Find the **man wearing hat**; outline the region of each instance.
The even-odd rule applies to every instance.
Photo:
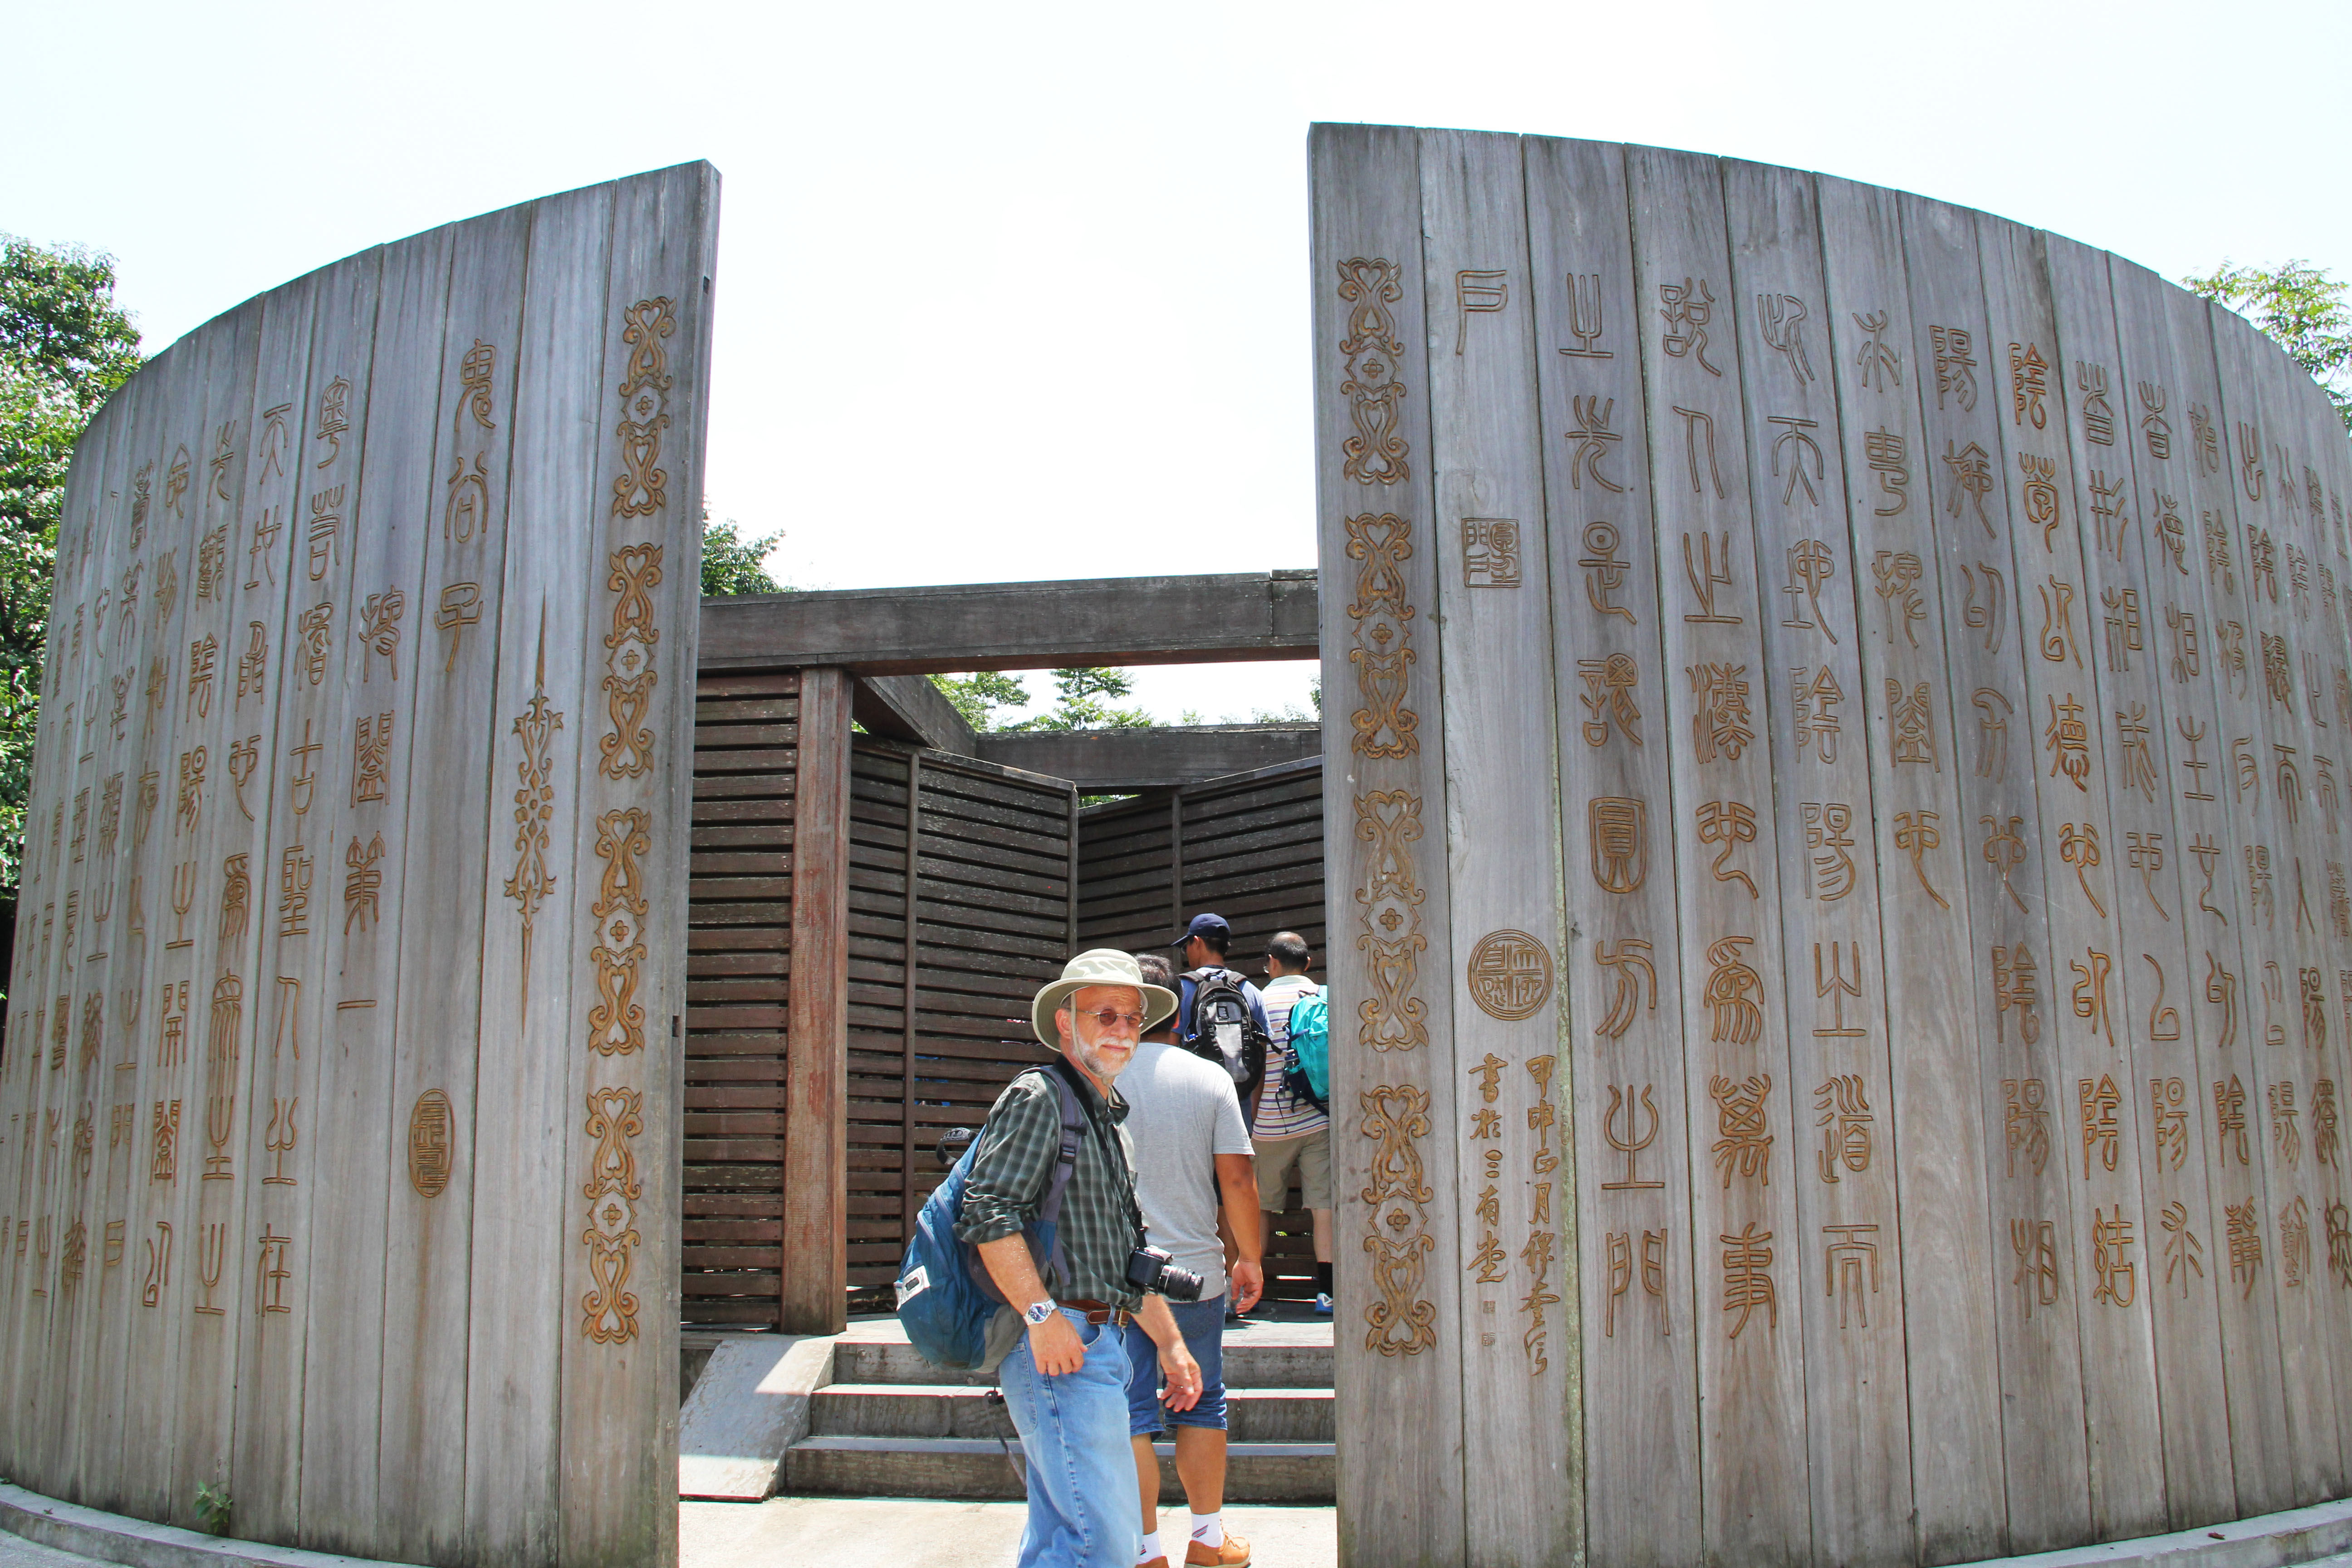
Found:
[[[999,1096],[978,1138],[956,1229],[960,1238],[975,1246],[994,1284],[1026,1330],[998,1368],[1002,1388],[1024,1449],[1029,1513],[1018,1560],[1024,1568],[1132,1568],[1140,1540],[1129,1426],[1129,1365],[1122,1330],[1133,1320],[1156,1345],[1171,1409],[1188,1410],[1202,1395],[1202,1375],[1162,1296],[1145,1294],[1129,1280],[1129,1258],[1145,1242],[1125,1121],[1128,1108],[1112,1085],[1132,1059],[1141,1032],[1174,1013],[1179,999],[1164,987],[1146,984],[1133,958],[1114,949],[1080,953],[1033,1001],[1033,1028],[1063,1059],[1022,1072]],[[1085,1122],[1060,1206],[1053,1280],[1043,1278],[1024,1228],[1036,1218],[1059,1158],[1063,1131],[1056,1071],[1073,1087]]]

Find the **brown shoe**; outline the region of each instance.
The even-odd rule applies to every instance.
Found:
[[[1139,1565],[1138,1568],[1169,1568],[1169,1559],[1163,1554]]]
[[[1187,1542],[1186,1563],[1189,1568],[1250,1568],[1251,1551],[1248,1540],[1228,1532],[1222,1546],[1213,1549],[1195,1540]]]

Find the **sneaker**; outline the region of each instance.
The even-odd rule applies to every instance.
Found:
[[[1321,1315],[1331,1315],[1334,1310],[1332,1297],[1328,1293],[1318,1293],[1315,1300],[1315,1310]]]
[[[1251,1555],[1248,1540],[1228,1532],[1221,1547],[1211,1547],[1198,1541],[1188,1542],[1185,1562],[1189,1568],[1250,1568]]]

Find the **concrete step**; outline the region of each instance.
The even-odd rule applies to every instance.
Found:
[[[837,1383],[817,1388],[813,1397],[810,1432],[813,1436],[994,1439],[1013,1437],[1013,1424],[1002,1403],[988,1398],[990,1390],[967,1384],[886,1383]],[[1226,1396],[1229,1439],[1235,1444],[1329,1444],[1334,1438],[1333,1394],[1329,1388],[1228,1388]]]
[[[787,1452],[784,1489],[799,1494],[924,1498],[984,1500],[1021,1500],[1026,1494],[1021,1480],[1022,1447],[1017,1438],[926,1437],[829,1436],[806,1437]],[[1232,1502],[1330,1503],[1333,1500],[1333,1448],[1329,1443],[1235,1443],[1229,1447],[1225,1499]],[[1173,1466],[1173,1443],[1158,1443],[1163,1498],[1181,1501],[1183,1493]]]
[[[1229,1388],[1273,1389],[1288,1388],[1330,1389],[1334,1384],[1330,1322],[1251,1321],[1228,1326],[1223,1347],[1224,1379]],[[844,1384],[882,1384],[993,1385],[993,1377],[952,1373],[926,1363],[907,1342],[895,1319],[856,1322],[835,1342],[835,1381]]]

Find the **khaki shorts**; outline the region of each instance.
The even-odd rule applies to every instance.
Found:
[[[1256,1176],[1261,1210],[1278,1213],[1286,1210],[1290,1171],[1294,1164],[1298,1169],[1305,1208],[1328,1211],[1332,1206],[1329,1131],[1328,1128],[1297,1137],[1255,1140]]]

